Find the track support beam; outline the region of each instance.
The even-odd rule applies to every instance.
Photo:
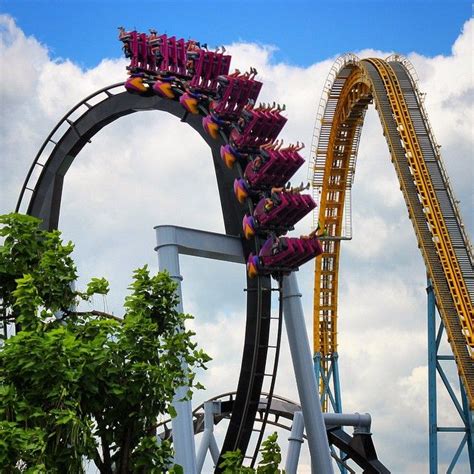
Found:
[[[429,432],[429,474],[438,474],[439,459],[438,454],[439,433],[464,433],[456,450],[450,462],[447,472],[451,474],[456,466],[462,453],[466,450],[471,472],[474,472],[474,437],[473,414],[469,407],[465,390],[461,380],[459,380],[459,388],[461,395],[461,402],[459,401],[454,389],[443,368],[440,361],[454,361],[454,357],[450,356],[439,355],[438,353],[444,330],[444,322],[440,321],[438,330],[436,322],[436,301],[432,284],[429,278],[427,287],[428,345],[428,395],[429,399],[428,408]],[[438,374],[451,399],[454,408],[459,416],[461,426],[438,426],[437,415],[437,376]]]
[[[175,226],[163,225],[155,227],[157,243],[155,249],[158,254],[159,270],[169,270],[171,278],[177,282],[180,303],[178,310],[182,312],[181,278],[179,267],[179,254],[194,256],[238,263],[245,263],[241,240],[237,237]],[[194,432],[191,401],[179,401],[186,395],[187,387],[180,387],[177,392],[174,399],[174,406],[178,415],[172,421],[174,447],[176,454],[175,462],[183,467],[186,474],[193,474],[201,472],[208,449],[216,465],[218,463],[219,453],[216,441],[213,432],[213,407],[211,401],[205,407],[205,432],[197,458],[194,443]]]
[[[173,431],[174,435],[173,440],[175,455],[175,463],[183,467],[184,472],[188,474],[196,474],[196,458],[193,423],[191,400],[187,400],[183,401],[187,394],[189,387],[185,386],[181,386],[176,391],[173,401],[173,405],[176,411],[177,415],[172,421]],[[170,274],[170,278],[177,283],[177,291],[179,300],[177,306],[177,311],[183,313],[181,285],[182,277],[180,274],[178,245],[174,241],[175,233],[173,227],[161,228],[161,232],[157,232],[157,246],[155,249],[158,254],[159,271],[167,270]],[[183,360],[182,364],[187,367]]]
[[[434,291],[430,280],[428,279],[427,293],[428,319],[428,383],[429,401],[428,405],[429,431],[429,470],[430,474],[437,474],[438,458],[437,445],[438,447],[437,430],[437,401],[436,378],[437,347],[436,340],[436,315]]]
[[[285,467],[285,474],[297,474],[297,468],[299,460],[300,453],[303,442],[304,424],[303,415],[301,411],[296,411],[293,416],[293,421],[290,436],[288,439],[289,443],[289,447]]]
[[[214,414],[220,413],[220,402],[212,401],[208,401],[204,403],[204,431],[197,457],[197,470],[198,474],[201,474],[207,452],[209,449],[213,461],[216,466],[219,458],[219,449],[214,434]]]
[[[332,474],[333,470],[328,440],[320,404],[318,400],[314,395],[317,391],[316,380],[314,372],[308,336],[306,329],[301,299],[295,273],[294,272],[283,278],[283,301],[284,317],[298,390],[308,438],[308,444],[311,456],[312,470],[313,474]]]

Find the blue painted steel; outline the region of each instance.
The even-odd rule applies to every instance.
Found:
[[[321,378],[324,386],[324,390],[321,394],[320,402],[322,403],[327,398],[334,413],[342,413],[342,408],[341,389],[339,377],[338,360],[338,353],[336,352],[328,358],[329,365],[327,375],[323,369],[322,364],[323,358],[320,352],[314,354],[313,358],[314,364],[314,370],[318,387],[320,386]],[[341,474],[347,474],[347,470],[343,465],[338,464],[339,469]],[[345,454],[341,450],[340,455],[341,459],[343,459]]]
[[[327,359],[329,366],[326,374],[322,366],[323,358],[321,353],[315,353],[313,357],[314,369],[318,387],[322,378],[324,388],[320,400],[322,404],[325,399],[328,399],[331,407],[334,413],[342,413],[342,407],[340,386],[338,364],[338,354],[335,353]]]
[[[474,412],[469,409],[469,405],[467,399],[466,392],[460,380],[461,394],[462,404],[466,419],[466,439],[468,454],[468,458],[470,463],[471,471],[474,471]]]
[[[445,386],[445,387],[449,394],[454,406],[456,409],[464,425],[466,424],[465,415],[462,408],[452,387],[442,367],[437,360],[436,366],[439,374]]]
[[[466,431],[467,430],[463,427],[438,427],[437,430],[439,432],[460,432],[465,433]]]
[[[341,391],[339,375],[338,362],[338,354],[336,351],[333,355],[333,364],[332,362],[333,372],[334,394],[336,401],[335,413],[342,413],[342,406]]]
[[[442,366],[439,361],[454,361],[454,355],[437,355],[444,331],[444,325],[441,320],[437,331],[436,326],[436,302],[431,282],[428,278],[427,294],[428,318],[428,388],[429,402],[428,407],[429,413],[429,474],[438,474],[438,433],[465,433],[461,440],[448,468],[447,473],[452,473],[466,445],[471,472],[474,472],[474,447],[473,442],[474,430],[473,413],[469,409],[464,388],[460,380],[459,385],[461,396],[460,402]],[[441,427],[437,425],[437,373],[443,383],[460,418],[461,426]]]
[[[313,359],[314,369],[317,385],[318,389],[319,387],[320,382],[321,362],[321,352],[320,354],[319,352],[314,354]]]
[[[450,464],[446,472],[447,474],[451,474],[452,473],[462,451],[466,442],[466,434],[462,439],[457,450],[456,451]]]
[[[315,376],[311,371],[311,356],[309,343],[301,300],[295,273],[293,272],[283,278],[283,310],[284,318],[300,401],[304,419],[304,423],[307,435],[313,472],[332,474],[333,470],[328,440],[320,405],[314,397],[318,390]]]

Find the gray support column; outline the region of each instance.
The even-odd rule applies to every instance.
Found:
[[[214,422],[215,404],[219,402],[208,401],[204,403],[204,430],[202,438],[197,457],[197,472],[200,474],[202,470],[206,456],[208,449],[215,464],[218,462],[219,456],[219,450],[214,435]]]
[[[318,394],[311,353],[305,323],[301,299],[295,275],[293,271],[289,276],[283,278],[283,302],[284,316],[299,396],[302,408],[311,458],[313,474],[333,474],[333,470],[328,441],[323,417],[317,394]]]
[[[174,398],[173,405],[178,415],[172,421],[173,437],[173,441],[175,453],[175,463],[182,466],[186,474],[196,474],[196,461],[194,435],[191,401],[180,401],[187,395],[188,387],[182,386],[177,389]],[[166,235],[167,232],[174,234],[176,229],[169,227],[164,232],[163,237],[168,237],[160,241],[160,236],[157,235],[157,248],[159,268],[160,271],[167,270],[172,278],[178,285],[177,290],[179,301],[177,308],[178,312],[183,312],[181,285],[182,277],[180,274],[178,250],[177,245],[169,243],[175,241],[174,235]]]
[[[303,438],[304,426],[303,415],[301,411],[295,411],[293,418],[293,423],[289,439],[289,446],[285,468],[285,474],[297,474],[297,468],[300,454],[301,446],[303,442]]]
[[[336,413],[324,413],[323,418],[326,426],[352,426],[355,428],[355,432],[360,433],[369,433],[371,426],[371,417],[369,413],[362,414],[356,413],[352,414]]]

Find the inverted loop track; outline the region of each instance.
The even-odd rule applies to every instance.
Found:
[[[198,132],[210,147],[217,180],[226,233],[230,235],[242,235],[241,223],[245,213],[253,211],[250,199],[246,206],[241,206],[235,198],[233,190],[234,179],[242,176],[242,168],[237,165],[230,171],[224,164],[220,155],[220,146],[227,144],[227,137],[222,132],[217,139],[212,139],[202,128],[202,116],[187,114],[183,117],[183,109],[179,102],[165,99],[155,95],[151,96],[134,95],[127,92],[114,93],[121,84],[115,84],[91,95],[71,109],[54,128],[43,144],[34,160],[23,185],[17,205],[17,211],[25,210],[29,214],[42,219],[43,228],[52,229],[58,228],[64,177],[78,154],[97,132],[110,123],[122,117],[139,111],[152,110],[166,111],[185,121]],[[222,448],[223,452],[239,449],[245,453],[252,434],[257,436],[257,448],[250,458],[253,463],[263,434],[253,427],[259,404],[264,378],[270,378],[270,384],[273,389],[278,361],[280,337],[275,343],[277,347],[269,373],[265,373],[271,324],[276,325],[277,333],[281,334],[281,319],[271,316],[271,276],[262,275],[252,279],[247,277],[247,318],[241,368],[232,416]],[[250,241],[242,239],[243,250],[246,258],[251,252],[257,254],[261,244],[261,237],[256,237]],[[54,145],[50,152],[45,151],[49,142]],[[96,99],[94,105],[90,105],[91,99]],[[258,425],[264,429],[266,423]],[[82,112],[76,119],[77,112]]]

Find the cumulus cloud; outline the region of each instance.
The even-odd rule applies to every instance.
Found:
[[[381,459],[396,472],[427,472],[425,285],[425,271],[375,110],[370,109],[362,135],[353,195],[354,217],[354,240],[343,244],[340,278],[339,348],[344,410],[372,413],[375,444]],[[115,288],[107,303],[118,315],[133,268],[146,263],[156,270],[154,225],[173,224],[220,232],[224,231],[213,168],[207,147],[192,129],[163,113],[133,114],[113,123],[97,134],[76,159],[66,177],[60,224],[65,236],[76,241],[75,255],[81,276],[80,284],[92,276],[106,276]],[[0,212],[13,210],[18,192],[31,162],[45,137],[65,112],[84,97],[109,84],[123,80],[126,62],[122,59],[104,59],[95,69],[83,69],[72,61],[55,61],[46,47],[20,30],[9,16],[0,16],[0,68],[2,72],[0,136],[1,143]],[[466,23],[449,56],[428,58],[415,53],[409,56],[418,71],[421,89],[427,93],[425,103],[442,150],[447,169],[471,234],[474,226],[472,208],[472,168],[473,130],[472,36],[474,20]],[[197,396],[198,401],[234,388],[239,370],[245,315],[244,272],[240,265],[186,258],[181,259],[185,310],[197,316],[191,324],[201,344],[215,358],[207,372],[201,376],[208,391]],[[335,57],[304,68],[273,61],[274,46],[237,43],[228,46],[234,66],[244,70],[254,65],[264,83],[261,101],[286,103],[289,122],[281,135],[288,142],[304,141],[308,158],[316,109],[326,76]],[[294,377],[285,334],[276,392],[297,400]],[[298,275],[309,331],[312,326],[313,262],[302,267]],[[389,52],[368,50],[356,52],[360,57],[387,56]],[[456,414],[445,410],[443,424],[457,423]],[[298,225],[296,233],[308,231],[312,221],[308,218]],[[5,80],[6,70],[16,71],[14,82]],[[305,180],[307,169],[302,169],[293,181]],[[308,451],[303,452],[302,463],[308,465]],[[444,395],[440,396],[443,406],[450,406]]]

